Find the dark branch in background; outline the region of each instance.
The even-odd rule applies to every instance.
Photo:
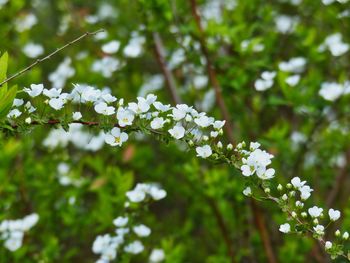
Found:
[[[9,77],[0,83],[0,87],[2,86],[6,83],[18,77],[26,72],[30,70],[37,65],[42,62],[49,59],[64,49],[78,42],[86,37],[91,36],[104,31],[105,30],[101,29],[93,32],[87,32],[77,38],[73,40],[44,57],[38,59],[33,63],[15,74]]]
[[[206,64],[210,82],[214,89],[216,97],[216,101],[220,109],[222,116],[226,121],[225,127],[224,128],[230,142],[234,145],[233,130],[233,125],[231,122],[230,115],[225,103],[224,99],[222,95],[222,89],[217,78],[216,72],[211,59],[206,43],[204,31],[202,27],[201,20],[196,0],[190,0],[191,6],[192,15],[195,21],[198,33],[198,37],[200,44],[201,50],[206,59]],[[250,206],[253,213],[255,219],[255,223],[261,238],[263,242],[264,247],[269,263],[276,263],[277,261],[276,257],[273,251],[271,242],[264,217],[264,215],[261,210],[257,206],[255,200],[250,201]]]
[[[227,135],[231,143],[234,144],[233,131],[233,124],[231,123],[230,116],[229,112],[225,104],[222,94],[222,89],[218,81],[216,73],[206,44],[205,38],[204,31],[201,24],[201,19],[198,10],[196,0],[191,0],[191,6],[192,14],[194,18],[197,28],[199,34],[198,36],[202,53],[206,59],[206,65],[209,77],[210,82],[214,89],[216,97],[216,101],[220,109],[222,116],[226,121],[226,123],[224,127]]]
[[[163,75],[165,79],[166,85],[171,97],[175,104],[181,104],[182,102],[180,97],[177,92],[177,89],[175,80],[172,73],[167,64],[165,58],[165,53],[164,46],[162,40],[160,36],[156,31],[152,34],[153,36],[154,45],[155,49],[155,53],[157,61],[161,69]]]
[[[158,62],[164,76],[166,82],[166,86],[169,92],[174,103],[177,104],[181,103],[181,98],[177,91],[176,83],[173,75],[166,62],[165,57],[165,52],[163,43],[159,33],[155,32],[152,33],[155,49],[156,58]],[[206,196],[206,201],[210,207],[214,215],[219,228],[227,248],[227,253],[231,260],[231,262],[235,262],[235,256],[234,258],[235,253],[233,248],[234,246],[229,234],[228,226],[227,226],[223,216],[216,203],[212,198]]]

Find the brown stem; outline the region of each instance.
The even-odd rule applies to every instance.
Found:
[[[217,205],[214,200],[210,197],[206,197],[207,201],[211,208],[214,214],[220,230],[226,244],[227,248],[227,252],[230,258],[232,263],[236,262],[235,259],[235,254],[233,248],[233,244],[229,235],[229,229],[228,229],[224,219]]]
[[[334,204],[339,193],[340,192],[345,180],[348,175],[348,171],[350,162],[350,151],[349,149],[346,153],[346,165],[342,168],[339,171],[339,173],[335,180],[335,183],[329,193],[326,204],[327,204],[327,207],[332,207]]]
[[[213,65],[209,52],[207,48],[205,38],[204,31],[201,24],[201,19],[199,14],[197,5],[196,0],[191,0],[191,6],[192,14],[194,18],[197,28],[199,34],[198,36],[202,53],[206,59],[206,64],[207,70],[209,77],[210,82],[214,89],[216,97],[216,101],[223,117],[227,121],[224,127],[227,135],[231,143],[234,144],[233,131],[233,125],[230,119],[230,115],[222,95],[222,89],[217,78],[216,72]]]
[[[255,200],[251,198],[251,208],[254,216],[255,222],[255,224],[258,229],[261,239],[262,239],[267,258],[269,263],[277,263],[277,260],[273,250],[272,247],[268,231],[266,227],[266,223],[264,218],[264,214],[260,211],[260,209],[257,205]]]
[[[37,65],[42,62],[48,59],[49,59],[64,49],[78,42],[84,38],[88,36],[94,35],[105,30],[101,29],[94,32],[87,32],[77,38],[73,40],[44,57],[38,59],[33,63],[20,71],[16,73],[10,77],[6,79],[0,83],[0,87],[4,85],[6,83],[30,70]]]
[[[217,78],[216,72],[214,67],[206,44],[204,31],[201,24],[201,17],[200,17],[196,0],[190,0],[191,6],[192,14],[194,18],[197,28],[199,34],[198,36],[200,44],[201,50],[206,59],[206,63],[209,79],[214,89],[216,97],[216,101],[223,117],[226,121],[226,125],[224,127],[229,140],[234,145],[233,130],[233,125],[230,118],[229,112],[226,106],[222,95],[222,91],[221,87]],[[262,212],[258,208],[255,203],[255,201],[251,201],[251,209],[255,218],[255,223],[258,230],[261,238],[263,242],[266,254],[270,263],[276,263],[277,261],[272,248],[271,242],[264,217]]]
[[[178,94],[177,91],[176,83],[173,75],[166,62],[165,57],[165,52],[162,40],[159,34],[160,33],[154,32],[153,35],[152,33],[153,37],[155,52],[156,58],[165,79],[166,85],[171,97],[175,104],[182,104],[181,99]]]

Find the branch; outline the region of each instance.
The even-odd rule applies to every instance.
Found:
[[[87,32],[77,38],[73,40],[44,57],[42,58],[37,59],[35,62],[18,72],[10,77],[6,79],[0,83],[0,87],[1,87],[6,83],[30,70],[34,67],[40,63],[45,61],[45,60],[49,59],[64,49],[78,42],[84,38],[88,36],[96,35],[96,34],[104,31],[104,29],[102,29],[92,32]]]
[[[206,63],[209,79],[214,89],[217,103],[220,109],[221,113],[223,117],[226,121],[226,123],[224,127],[228,137],[231,143],[235,144],[233,136],[233,124],[231,123],[230,116],[229,112],[225,104],[222,94],[222,89],[218,81],[216,73],[211,60],[209,52],[207,48],[203,29],[201,23],[201,19],[198,10],[196,0],[191,0],[191,8],[193,17],[194,17],[197,28],[199,35],[199,39],[201,50],[203,54],[206,59]]]
[[[157,61],[161,69],[164,76],[166,82],[166,86],[175,104],[180,104],[182,103],[181,99],[178,94],[177,91],[176,83],[172,73],[167,64],[165,58],[165,53],[164,48],[161,37],[160,36],[157,32],[155,32],[151,35],[153,35],[153,39],[155,48],[155,53]]]
[[[206,59],[206,63],[207,69],[209,76],[210,81],[214,89],[217,103],[220,109],[221,113],[223,117],[226,121],[224,128],[227,135],[231,143],[235,145],[232,130],[233,132],[233,125],[230,120],[230,116],[224,100],[222,94],[222,90],[217,78],[217,76],[207,48],[203,29],[201,23],[201,19],[199,14],[196,0],[191,0],[191,8],[193,17],[194,17],[197,28],[199,35],[199,39],[200,45],[202,52]],[[253,212],[255,219],[256,226],[259,232],[261,238],[263,242],[266,254],[270,263],[276,263],[277,261],[272,248],[271,242],[264,217],[262,212],[258,208],[253,200],[250,204],[251,209]]]

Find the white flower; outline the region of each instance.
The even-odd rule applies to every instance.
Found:
[[[122,67],[122,63],[117,59],[112,57],[106,56],[99,60],[96,60],[92,65],[91,69],[92,71],[101,73],[105,78],[109,78],[112,77],[113,72],[114,72]]]
[[[111,115],[115,113],[115,108],[112,106],[108,106],[107,103],[103,102],[101,102],[97,104],[94,107],[95,111],[100,114],[104,115],[108,116],[106,115]]]
[[[259,79],[257,80],[256,80],[254,85],[256,90],[259,91],[264,91],[272,87],[273,85],[273,81],[271,80],[265,80]]]
[[[206,158],[212,155],[212,150],[210,146],[209,145],[205,145],[200,147],[201,146],[196,147],[197,156],[199,157]]]
[[[44,53],[44,49],[42,45],[33,43],[29,43],[25,45],[22,50],[25,55],[30,58],[36,58]]]
[[[121,146],[124,142],[128,140],[128,134],[124,132],[121,132],[119,128],[118,127],[114,127],[109,133],[105,135],[105,142],[110,145],[113,146]]]
[[[247,187],[243,190],[243,194],[246,196],[251,196],[252,192],[251,188],[249,187]]]
[[[335,210],[331,208],[332,209],[329,209],[328,213],[331,221],[335,221],[339,219],[341,215],[341,212],[339,210]]]
[[[340,97],[344,92],[344,86],[338,83],[332,82],[324,82],[323,84],[322,82],[321,88],[319,91],[319,95],[325,99],[326,100],[330,101],[334,101]]]
[[[297,189],[299,189],[305,185],[306,181],[301,181],[299,177],[295,177],[291,180],[291,184]]]
[[[73,112],[72,115],[73,120],[77,121],[81,119],[82,117],[82,116],[81,112]]]
[[[151,128],[155,130],[162,128],[166,122],[162,117],[157,117],[153,119],[150,124]]]
[[[99,254],[104,252],[103,251],[110,245],[111,240],[111,236],[108,234],[101,236],[97,236],[93,243],[92,250],[95,254]]]
[[[298,22],[298,18],[285,15],[281,15],[277,17],[276,16],[275,21],[276,27],[278,32],[285,34],[292,32],[296,26]]]
[[[297,85],[299,83],[300,79],[300,75],[293,75],[288,77],[287,77],[285,81],[288,85],[293,87]]]
[[[119,107],[117,111],[117,114],[118,124],[122,127],[128,126],[133,124],[132,123],[134,119],[135,118],[133,113],[132,112],[121,107]]]
[[[257,149],[261,146],[261,144],[257,142],[251,142],[249,147],[251,151],[253,151]]]
[[[249,176],[253,175],[255,171],[255,170],[250,167],[249,165],[243,165],[242,164],[241,169],[243,175],[248,177]]]
[[[209,126],[213,124],[214,120],[214,118],[205,116],[206,115],[203,115],[198,118],[195,118],[194,121],[197,125],[204,128]]]
[[[285,233],[289,233],[290,231],[290,224],[286,223],[281,225],[280,224],[279,230],[280,232]]]
[[[167,194],[166,191],[155,186],[152,186],[149,191],[149,193],[153,199],[157,201],[162,199],[166,197]]]
[[[141,253],[144,249],[144,247],[142,243],[139,241],[137,240],[133,242],[124,247],[124,251],[131,254],[137,254]]]
[[[140,237],[146,237],[150,235],[151,231],[152,230],[148,227],[142,224],[134,227],[133,226],[133,231],[136,232],[134,233]]]
[[[186,104],[179,104],[175,106],[177,107],[175,108],[173,108],[172,113],[173,119],[176,121],[178,121],[186,117],[187,113],[191,110],[190,109]]]
[[[323,210],[322,208],[319,208],[316,206],[313,207],[308,209],[308,213],[309,213],[311,217],[316,218],[320,216],[322,214]]]
[[[51,98],[55,98],[59,97],[62,91],[62,89],[51,88],[50,90],[46,89],[43,90],[43,94],[48,97]]]
[[[120,42],[115,40],[111,41],[107,43],[102,46],[102,50],[104,53],[111,54],[115,53],[119,50],[120,44]]]
[[[7,249],[11,251],[15,251],[21,247],[22,245],[22,238],[10,238],[5,241],[4,245]]]
[[[311,192],[314,190],[309,187],[310,186],[305,185],[300,188],[299,189],[299,190],[301,194],[301,199],[304,200],[308,199],[311,195]]]
[[[17,109],[15,109],[11,110],[7,115],[7,119],[8,118],[14,119],[19,117],[19,116],[23,113]]]
[[[349,238],[349,233],[348,232],[344,232],[343,236],[341,237],[346,240]]]
[[[165,254],[163,250],[161,249],[153,249],[150,255],[149,259],[151,263],[155,263],[163,261],[165,258]]]
[[[23,99],[19,99],[15,98],[13,102],[13,107],[19,107],[23,105],[24,104],[24,100]]]
[[[169,105],[165,105],[160,102],[156,101],[153,104],[153,105],[158,111],[165,112],[170,110],[171,108],[171,106]]]
[[[346,53],[349,49],[350,48],[349,44],[343,42],[342,40],[342,36],[340,33],[336,33],[327,37],[324,42],[320,47],[319,50],[322,51],[326,48],[328,48],[332,55],[337,57],[342,55]]]
[[[62,109],[65,103],[65,100],[60,97],[58,98],[52,98],[49,100],[49,104],[53,109],[58,110]]]
[[[35,97],[39,96],[42,92],[44,88],[43,84],[32,84],[31,83],[30,88],[24,88],[24,91],[31,97]]]
[[[28,231],[30,229],[38,222],[39,218],[38,214],[34,213],[33,214],[27,215],[27,216],[23,218],[22,223],[22,227],[23,231]]]
[[[314,231],[319,235],[323,235],[324,233],[324,226],[322,225],[318,225],[315,227],[313,227]]]
[[[292,58],[288,61],[286,61],[279,63],[279,69],[282,71],[295,73],[299,73],[303,72],[307,61],[306,60],[305,58],[301,57],[294,57],[296,58]]]
[[[220,129],[225,125],[226,121],[225,120],[223,121],[214,121],[214,123],[212,125],[214,128],[215,129],[219,130]]]
[[[108,104],[109,103],[115,102],[117,100],[116,97],[112,96],[111,94],[107,93],[108,94],[104,94],[100,97]]]
[[[258,177],[263,180],[268,180],[273,178],[275,173],[275,170],[272,168],[266,169],[268,170],[264,169],[261,168],[256,170],[257,174]]]
[[[145,199],[146,195],[145,192],[139,189],[135,189],[131,191],[128,191],[126,194],[126,195],[131,202],[137,203],[141,202]]]
[[[276,74],[276,72],[274,71],[269,72],[271,71],[264,71],[263,73],[262,71],[261,78],[264,80],[273,80],[275,78]]]
[[[137,97],[138,103],[133,102],[128,104],[128,108],[136,114],[146,113],[150,109],[150,105],[146,99],[142,97]]]
[[[128,217],[122,217],[121,216],[117,217],[117,218],[113,220],[113,224],[117,227],[124,227],[128,222]]]
[[[326,241],[325,244],[325,249],[327,250],[332,248],[332,242],[328,241]]]
[[[176,139],[180,139],[184,137],[185,133],[185,129],[181,125],[177,125],[175,126],[171,129],[168,130],[168,131],[172,137]]]

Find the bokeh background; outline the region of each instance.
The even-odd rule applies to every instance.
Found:
[[[278,182],[285,183],[295,176],[306,179],[315,190],[310,202],[342,210],[345,217],[333,228],[350,229],[349,202],[349,167],[350,163],[348,78],[350,67],[348,50],[350,5],[347,1],[315,0],[196,0],[120,0],[116,1],[98,0],[0,0],[0,52],[9,52],[9,75],[14,73],[86,32],[104,28],[104,32],[82,40],[13,81],[21,89],[33,83],[43,83],[46,88],[55,87],[70,91],[75,83],[86,84],[102,89],[110,89],[113,95],[129,101],[153,92],[164,103],[175,104],[181,102],[191,105],[219,119],[227,118],[232,125],[232,136],[226,137],[226,142],[260,141],[267,150],[275,155],[273,162]],[[113,231],[112,220],[122,212],[126,192],[138,182],[158,182],[168,193],[165,199],[139,213],[144,223],[152,227],[152,233],[146,244],[162,247],[166,255],[165,262],[212,263],[241,262],[330,262],[328,258],[315,242],[304,236],[282,235],[277,227],[286,220],[284,214],[270,202],[259,202],[245,198],[241,193],[245,186],[240,172],[226,166],[211,164],[198,159],[180,145],[173,143],[167,145],[147,136],[136,135],[121,149],[106,147],[96,142],[86,146],[93,136],[98,137],[99,131],[92,129],[71,130],[70,139],[64,142],[62,133],[53,133],[47,128],[40,127],[15,136],[0,135],[0,219],[19,218],[33,212],[40,214],[40,220],[25,239],[23,247],[14,253],[0,246],[0,262],[94,262],[98,257],[92,253],[91,247],[96,235]],[[122,262],[147,262],[146,252],[138,256],[122,258]],[[277,72],[272,81],[266,81],[262,75],[264,71]],[[110,52],[105,45],[112,41],[119,46],[115,52]],[[221,98],[229,111],[224,117],[220,105]],[[216,91],[222,90],[221,97]]]

